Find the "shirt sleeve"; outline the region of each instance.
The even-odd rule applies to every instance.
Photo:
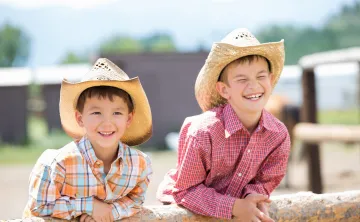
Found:
[[[137,213],[141,210],[141,206],[143,205],[145,198],[146,191],[148,187],[152,173],[152,168],[150,159],[147,155],[144,162],[145,166],[140,167],[144,169],[140,176],[140,180],[131,192],[124,197],[112,203],[112,213],[115,220],[119,220],[123,218],[129,217]]]
[[[287,166],[290,150],[290,137],[286,129],[286,134],[285,139],[281,142],[279,146],[273,150],[271,154],[267,157],[254,179],[250,181],[250,183],[245,186],[242,193],[241,198],[245,198],[248,194],[255,193],[263,194],[269,196],[272,192],[280,183],[286,173]]]
[[[177,180],[174,186],[173,195],[176,203],[183,206],[193,212],[199,214],[213,217],[230,219],[232,216],[232,209],[236,199],[232,197],[220,194],[213,188],[206,187],[204,183],[210,166],[210,151],[205,149],[204,146],[198,143],[195,137],[191,136],[185,136],[186,132],[184,135],[184,143],[180,137],[179,149],[183,149],[182,156],[178,162]],[[208,148],[211,146],[205,146]]]
[[[65,181],[65,168],[63,164],[57,163],[52,164],[52,166],[37,162],[30,176],[29,189],[29,199],[28,206],[32,215],[41,217],[46,216],[70,220],[84,213],[91,215],[93,206],[93,197],[79,198],[73,198],[66,196],[62,196],[61,193],[62,188]]]

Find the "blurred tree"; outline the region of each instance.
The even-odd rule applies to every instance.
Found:
[[[116,36],[102,42],[99,49],[101,54],[108,54],[127,53],[134,53],[141,52],[145,49],[144,48],[141,42],[133,38],[126,36]]]
[[[129,53],[152,52],[170,52],[177,51],[173,40],[171,36],[167,34],[157,33],[150,36],[140,39],[136,39],[129,36],[116,36],[102,42],[99,49],[100,54],[108,54]]]
[[[172,52],[176,51],[176,48],[173,40],[171,36],[167,34],[157,33],[148,37],[143,38],[141,41],[144,47],[145,51],[152,52]]]
[[[29,54],[30,44],[30,40],[26,33],[19,28],[7,23],[0,29],[0,67],[4,67],[19,66],[23,65],[27,62]]]
[[[284,62],[288,65],[297,64],[300,57],[304,55],[322,51],[330,50],[338,47],[338,45],[335,34],[332,30],[318,30],[314,28],[308,27],[281,26],[273,26],[263,30],[257,35],[260,42],[267,42],[278,41],[285,38],[286,61]]]
[[[325,29],[331,31],[335,34],[338,44],[338,48],[342,48],[354,46],[360,46],[360,2],[356,2],[351,6],[347,5],[343,6],[343,7],[340,13],[332,16],[325,25]]]
[[[61,60],[60,64],[70,64],[83,63],[87,63],[88,61],[89,60],[85,57],[87,56],[82,56],[78,55],[73,52],[68,52],[66,56]]]
[[[265,42],[278,41],[285,38],[286,59],[285,63],[288,65],[293,64],[297,64],[299,59],[306,54],[336,49],[356,46],[360,46],[360,2],[357,2],[352,5],[345,5],[339,13],[330,17],[323,27],[319,28],[307,27],[298,27],[287,25],[273,25],[263,29],[256,35],[260,42]]]

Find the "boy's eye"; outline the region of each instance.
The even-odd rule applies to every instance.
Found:
[[[122,115],[122,113],[120,112],[114,112],[114,115]]]
[[[91,115],[100,115],[102,113],[98,112],[95,112],[91,113]]]
[[[236,81],[241,82],[246,82],[248,80],[244,79],[239,79]]]
[[[261,75],[263,76],[258,76],[258,79],[262,79],[266,77],[265,75]]]

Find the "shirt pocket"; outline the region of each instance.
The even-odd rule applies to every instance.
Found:
[[[115,175],[111,178],[112,183],[108,183],[110,186],[113,192],[113,194],[116,194],[117,198],[121,198],[127,195],[132,191],[133,191],[136,186],[140,181],[141,174],[141,170],[137,167],[133,167],[131,171],[128,171],[128,169],[124,169],[120,175],[120,173]]]
[[[73,198],[77,198],[78,195],[77,194],[78,187],[72,185],[65,182],[63,185],[61,192],[62,197],[63,196],[67,196]]]
[[[97,194],[98,186],[102,186],[98,182],[94,175],[87,175],[80,173],[77,174],[73,176],[67,176],[61,192],[62,195],[74,198],[81,198],[85,197],[96,196]]]

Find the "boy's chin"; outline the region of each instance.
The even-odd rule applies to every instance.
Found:
[[[260,106],[258,107],[247,107],[246,111],[250,114],[259,114],[263,112],[261,111],[265,108]]]

